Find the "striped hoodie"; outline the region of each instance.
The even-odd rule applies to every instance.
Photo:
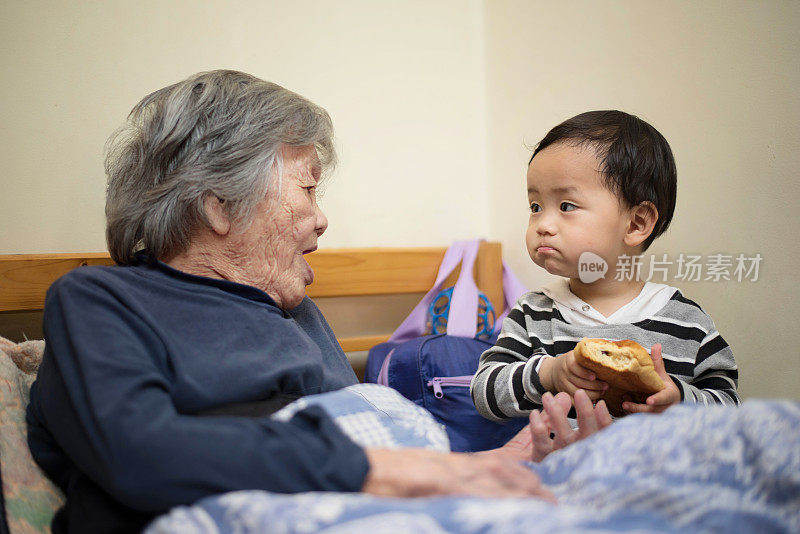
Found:
[[[661,343],[665,369],[679,388],[682,402],[735,405],[741,403],[737,391],[738,372],[732,351],[717,330],[711,317],[674,287],[648,282],[637,297],[610,316],[606,318],[572,293],[565,278],[548,286],[522,296],[504,321],[496,345],[483,353],[470,389],[477,410],[486,418],[498,421],[527,415],[533,409],[541,409],[541,396],[544,392],[538,373],[543,360],[568,352],[584,337],[614,340],[632,339],[648,350],[656,343]]]

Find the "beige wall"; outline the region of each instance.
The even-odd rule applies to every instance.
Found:
[[[800,357],[795,336],[800,309],[800,249],[797,245],[800,153],[800,2],[635,1],[604,2],[486,1],[488,164],[491,183],[492,235],[503,241],[505,253],[517,271],[532,287],[548,280],[548,275],[531,263],[524,249],[524,232],[527,219],[524,185],[525,168],[530,152],[524,144],[534,145],[553,125],[580,112],[595,109],[620,109],[639,115],[660,130],[672,145],[678,168],[678,204],[671,229],[647,251],[677,259],[677,254],[763,255],[758,282],[672,282],[711,313],[720,331],[733,348],[740,367],[740,389],[745,397],[782,396],[800,398]]]
[[[671,142],[679,168],[679,200],[673,229],[652,248],[654,253],[763,254],[761,278],[757,283],[678,283],[710,312],[740,359],[743,395],[800,397],[800,359],[790,343],[798,310],[800,254],[793,238],[800,228],[794,206],[800,198],[800,187],[792,174],[800,167],[799,34],[800,6],[797,2],[515,1],[497,0],[375,1],[119,1],[5,2],[0,27],[0,55],[5,75],[0,88],[0,156],[5,165],[0,178],[0,253],[103,250],[102,146],[135,102],[147,93],[202,69],[235,68],[280,83],[328,108],[337,130],[341,164],[322,201],[331,223],[322,246],[445,245],[455,239],[478,236],[501,240],[514,269],[533,287],[546,279],[528,260],[522,244],[527,215],[523,187],[527,148],[559,121],[587,109],[617,108],[638,114],[655,125]]]
[[[370,1],[216,1],[174,0],[50,1],[5,2],[0,23],[0,57],[5,75],[0,88],[2,187],[0,202],[0,253],[104,250],[102,149],[106,139],[143,95],[198,71],[219,68],[240,69],[283,85],[319,103],[332,114],[342,163],[322,202],[331,224],[323,246],[438,245],[487,231],[483,94],[482,3],[476,0],[377,2]]]

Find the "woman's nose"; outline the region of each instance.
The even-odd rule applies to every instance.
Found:
[[[328,220],[321,208],[317,204],[316,208],[315,229],[317,235],[320,236],[324,233],[328,226]]]

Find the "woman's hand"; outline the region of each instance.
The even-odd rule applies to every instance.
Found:
[[[527,425],[508,442],[500,448],[474,453],[478,455],[498,455],[518,461],[540,461],[550,453],[589,436],[611,424],[612,419],[603,400],[594,406],[585,391],[579,389],[574,396],[579,430],[573,430],[569,424],[567,415],[573,403],[571,398],[564,391],[554,395],[547,393],[543,396],[544,410],[531,412],[529,425]]]
[[[395,497],[414,497],[455,494],[494,497],[538,497],[555,503],[554,495],[542,485],[537,475],[516,461],[498,454],[478,454],[444,453],[423,449],[403,449],[397,450],[365,448],[370,467],[362,491],[370,494]]]
[[[680,402],[680,392],[677,386],[671,378],[666,372],[662,356],[662,347],[659,343],[652,346],[651,355],[656,373],[661,377],[666,386],[664,389],[650,396],[646,399],[645,404],[636,403],[628,401],[623,402],[622,409],[628,413],[661,413],[671,406]]]
[[[542,396],[543,411],[533,410],[530,415],[530,429],[532,440],[532,460],[538,462],[542,460],[550,453],[585,438],[610,425],[612,420],[604,401],[600,401],[594,406],[587,392],[579,388],[573,397],[577,415],[578,429],[573,431],[568,421],[567,416],[571,403],[567,394],[559,393],[555,397],[548,393]]]
[[[531,461],[534,456],[535,447],[534,444],[534,434],[532,430],[532,424],[530,423],[523,428],[510,440],[500,448],[479,452],[474,454],[499,454],[517,461]],[[554,398],[557,404],[563,407],[564,413],[568,413],[572,403],[568,394],[562,392],[557,394]],[[549,419],[546,412],[541,414],[545,422]]]
[[[550,392],[565,392],[572,397],[578,389],[583,389],[592,401],[597,402],[608,387],[606,383],[598,380],[593,372],[579,365],[575,360],[574,351],[570,351],[553,358],[545,358],[542,362],[539,374],[542,385]]]

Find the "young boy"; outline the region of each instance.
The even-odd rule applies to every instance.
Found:
[[[640,255],[669,227],[676,201],[676,168],[669,144],[657,130],[637,117],[618,111],[597,111],[580,114],[553,128],[537,146],[529,162],[527,177],[528,200],[531,212],[526,238],[528,251],[535,264],[564,279],[521,297],[504,322],[496,345],[483,353],[471,386],[472,398],[480,414],[495,421],[526,415],[542,406],[542,394],[564,391],[572,396],[578,388],[586,391],[592,400],[598,400],[608,386],[575,362],[572,350],[581,338],[631,339],[648,348],[667,387],[641,403],[623,402],[625,412],[660,412],[679,402],[738,404],[737,367],[731,350],[717,331],[711,318],[676,288],[614,275],[620,258]],[[579,263],[587,260],[608,267],[603,278],[579,276]]]

